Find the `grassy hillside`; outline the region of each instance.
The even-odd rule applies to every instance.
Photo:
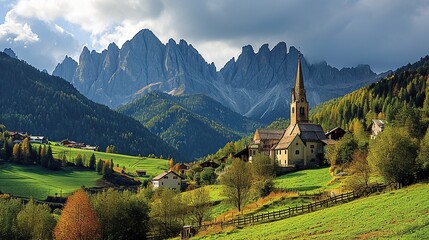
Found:
[[[135,173],[135,170],[147,170],[147,178],[150,176],[156,176],[164,171],[168,170],[168,161],[164,159],[160,159],[144,157],[132,156],[120,154],[109,153],[87,150],[51,145],[54,157],[57,158],[59,154],[64,154],[68,160],[72,159],[76,157],[79,152],[82,156],[82,157],[86,156],[86,160],[90,158],[92,154],[95,154],[97,160],[98,159],[108,160],[112,159],[115,165],[119,165],[119,167],[125,166],[127,172]],[[34,145],[37,146],[37,144]]]
[[[43,73],[32,67],[23,61],[11,58],[4,53],[0,53],[0,123],[5,124],[10,131],[19,131],[26,132],[36,135],[45,135],[50,139],[61,140],[66,138],[93,145],[99,145],[102,149],[111,144],[115,145],[119,152],[134,155],[140,154],[145,156],[151,154],[168,156],[170,154],[178,158],[179,154],[175,149],[169,146],[158,137],[150,132],[139,122],[127,116],[118,113],[105,106],[94,103],[79,93],[71,84],[60,78]]]
[[[382,238],[387,239],[429,239],[429,206],[428,202],[429,196],[429,183],[421,183],[393,192],[388,192],[380,195],[360,199],[344,204],[303,215],[279,221],[252,226],[248,226],[241,229],[234,229],[220,234],[205,236],[201,239],[378,239]]]
[[[93,187],[97,185],[97,181],[102,177],[93,171],[76,170],[68,168],[68,169],[58,171],[54,171],[38,166],[18,165],[6,163],[0,165],[0,191],[4,193],[9,193],[17,196],[28,197],[32,197],[36,199],[43,200],[49,195],[53,196],[55,193],[59,194],[67,195],[84,185],[86,187]]]
[[[92,187],[97,186],[98,181],[102,177],[94,171],[90,171],[85,169],[73,168],[68,167],[59,171],[55,171],[49,170],[40,166],[26,165],[17,165],[4,162],[3,164],[0,164],[0,192],[14,194],[12,195],[27,197],[33,197],[37,199],[43,200],[49,195],[60,194],[67,195],[84,185],[86,187]],[[54,157],[57,158],[59,154],[65,154],[68,160],[74,159],[79,154],[89,160],[91,155],[95,153],[96,159],[100,158],[104,160],[108,160],[113,159],[115,166],[118,165],[121,167],[125,166],[125,171],[135,175],[135,170],[147,170],[147,176],[139,177],[141,180],[148,179],[159,174],[168,169],[168,161],[164,159],[159,159],[143,157],[130,156],[126,155],[92,151],[51,145]],[[34,144],[36,148],[39,145]]]
[[[194,159],[214,152],[225,144],[226,142],[236,140],[253,130],[260,125],[230,110],[219,103],[208,97],[203,95],[171,96],[167,94],[156,92],[152,92],[133,102],[119,108],[118,111],[134,118],[146,126],[151,132],[156,134],[171,145],[179,150],[190,161]]]
[[[309,192],[307,193],[322,191],[336,187],[339,184],[331,183],[333,179],[329,172],[329,168],[321,168],[319,169],[310,169],[291,173],[277,177],[274,181],[275,187],[282,188],[286,188],[296,190],[302,192]]]

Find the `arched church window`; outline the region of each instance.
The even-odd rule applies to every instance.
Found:
[[[300,107],[300,114],[304,114],[304,107]]]
[[[301,98],[301,102],[304,102],[304,98]]]
[[[292,110],[292,115],[294,112],[294,107],[292,107],[291,112]]]

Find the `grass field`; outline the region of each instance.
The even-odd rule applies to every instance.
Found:
[[[0,191],[4,193],[9,193],[17,196],[30,197],[41,200],[45,199],[49,195],[61,194],[68,195],[83,185],[87,187],[91,187],[96,186],[96,181],[102,177],[93,171],[80,170],[78,171],[71,169],[56,171],[52,171],[39,166],[19,165],[5,163],[0,165]]]
[[[70,162],[70,159],[74,159],[79,152],[83,158],[84,154],[88,160],[92,154],[95,154],[97,160],[100,158],[104,160],[108,160],[112,159],[116,167],[117,163],[121,167],[125,166],[126,172],[135,173],[135,170],[146,170],[148,175],[144,178],[149,178],[149,176],[155,176],[159,174],[168,169],[168,161],[163,159],[159,159],[143,157],[123,155],[121,154],[116,154],[79,149],[60,146],[55,146],[53,143],[51,146],[53,153],[54,157],[58,157],[58,154],[65,154],[67,158]],[[34,145],[38,147],[37,144]]]
[[[208,189],[210,195],[210,199],[213,205],[211,208],[210,217],[210,219],[213,219],[218,216],[232,208],[233,207],[223,201],[226,198],[221,194],[222,190],[222,185],[210,185],[202,187]],[[182,193],[184,199],[186,199],[186,196],[192,191],[188,191]]]
[[[315,192],[322,191],[338,187],[338,183],[331,184],[332,177],[329,172],[329,168],[321,168],[319,169],[312,169],[299,171],[287,174],[277,177],[274,181],[275,187],[293,189],[301,192],[305,192],[310,193]]]
[[[210,235],[202,239],[429,239],[429,183],[422,183],[399,190],[356,200],[348,203],[291,218],[269,223],[252,226],[248,226],[241,229],[232,229],[220,234]]]

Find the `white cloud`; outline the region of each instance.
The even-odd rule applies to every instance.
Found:
[[[33,32],[30,26],[26,23],[22,23],[18,21],[17,20],[12,11],[6,14],[4,23],[0,25],[0,40],[6,40],[10,41],[12,40],[16,42],[22,42],[25,44],[32,42],[39,41],[39,39],[38,35]]]
[[[110,42],[114,42],[119,46],[132,37],[141,29],[148,28],[165,43],[170,38],[186,40],[194,46],[208,62],[215,62],[219,70],[231,57],[237,57],[243,45],[252,44],[255,50],[264,43],[269,43],[271,47],[282,41],[301,48],[305,55],[315,60],[324,60],[337,67],[354,66],[360,63],[369,63],[375,70],[380,71],[395,68],[429,53],[429,46],[426,42],[429,37],[429,1],[417,0],[411,4],[407,1],[395,0],[353,0],[321,1],[299,0],[268,0],[264,1],[232,0],[120,0],[17,0],[5,17],[5,22],[0,25],[0,41],[19,42],[26,44],[42,41],[52,41],[36,31],[32,23],[37,20],[45,23],[45,27],[50,27],[59,36],[68,36],[65,41],[74,41],[75,51],[66,46],[69,55],[74,55],[85,45],[99,51],[107,47]]]

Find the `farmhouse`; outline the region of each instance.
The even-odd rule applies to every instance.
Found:
[[[30,142],[33,143],[46,144],[48,143],[48,139],[46,137],[42,136],[30,136]]]
[[[142,176],[146,176],[147,172],[146,170],[137,170],[135,171],[137,176],[142,177]]]
[[[324,146],[329,142],[322,128],[319,124],[315,124],[309,123],[308,116],[309,108],[309,104],[306,98],[306,92],[304,86],[303,76],[301,66],[300,54],[298,56],[298,62],[295,85],[292,91],[292,99],[290,107],[290,112],[291,120],[290,124],[286,130],[261,129],[257,129],[254,135],[253,142],[249,148],[249,161],[251,161],[253,156],[257,153],[261,153],[267,155],[280,167],[290,167],[303,168],[315,166],[322,162],[324,155]]]
[[[12,132],[8,131],[10,137],[11,136],[13,144],[19,143],[18,144],[22,142],[23,139],[27,137],[26,134],[19,132]]]
[[[190,168],[188,164],[181,163],[179,164],[175,167],[175,171],[176,170],[182,175],[184,175],[187,170],[189,170],[189,168]]]
[[[337,140],[338,140],[344,136],[346,132],[346,131],[339,127],[336,127],[326,132],[325,134],[328,139]]]
[[[167,171],[157,176],[152,179],[153,188],[168,188],[176,191],[180,191],[181,189],[182,181],[182,177],[173,171],[169,170],[171,171]]]
[[[385,124],[382,120],[377,119],[373,119],[368,127],[368,131],[369,129],[371,133],[371,139],[374,139],[384,130]]]
[[[220,165],[212,160],[207,160],[203,162],[198,165],[202,168],[205,168],[210,167],[214,169],[218,168]]]

